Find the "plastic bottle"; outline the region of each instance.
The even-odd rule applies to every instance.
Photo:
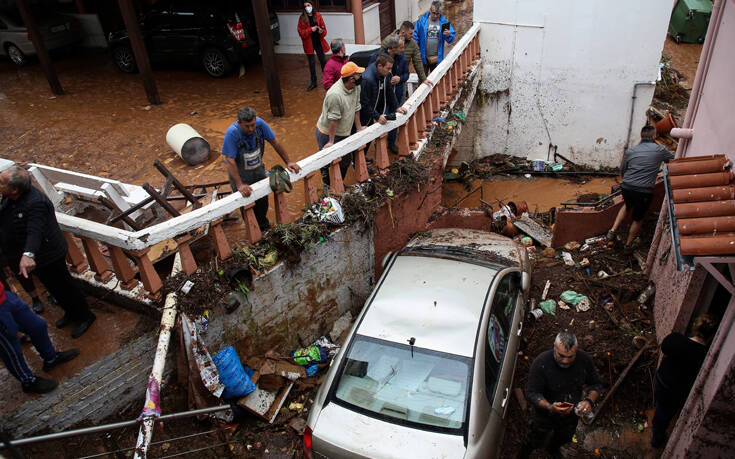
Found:
[[[637,300],[638,303],[642,305],[646,303],[649,299],[655,292],[655,285],[653,284],[649,284],[646,288],[639,296]]]

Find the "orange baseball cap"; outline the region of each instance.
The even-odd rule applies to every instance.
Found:
[[[341,69],[341,77],[343,78],[351,76],[355,74],[355,73],[360,74],[364,72],[365,68],[357,66],[358,65],[351,61],[343,65]]]

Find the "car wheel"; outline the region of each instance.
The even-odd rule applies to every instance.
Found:
[[[6,53],[12,62],[18,66],[22,66],[28,63],[28,59],[25,54],[14,44],[11,43],[6,45]]]
[[[127,73],[132,73],[136,71],[137,67],[134,54],[132,48],[125,45],[116,47],[113,51],[113,59],[120,71]]]
[[[216,48],[207,48],[202,55],[202,63],[206,72],[213,77],[221,77],[225,75],[230,71],[231,65],[226,56],[222,51]]]

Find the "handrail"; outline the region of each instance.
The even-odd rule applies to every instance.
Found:
[[[62,229],[77,236],[90,238],[128,250],[142,250],[157,243],[186,233],[207,223],[223,217],[235,210],[254,203],[259,199],[273,193],[270,188],[268,178],[251,185],[252,193],[248,198],[238,192],[232,194],[211,204],[138,231],[129,231],[109,226],[66,214],[57,212],[57,219]],[[375,124],[357,133],[330,147],[317,152],[297,162],[302,170],[298,173],[289,172],[292,183],[300,180],[347,154],[406,124],[410,118],[431,93],[433,85],[440,82],[478,33],[480,28],[478,24],[474,24],[463,36],[427,78],[430,84],[421,84],[406,101],[403,106],[407,111],[406,115],[398,114],[395,121],[389,121],[385,125]]]

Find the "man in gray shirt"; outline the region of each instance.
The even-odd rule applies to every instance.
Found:
[[[632,215],[632,222],[625,247],[630,247],[637,235],[642,225],[643,219],[650,206],[653,196],[653,191],[658,173],[663,162],[667,163],[675,157],[670,151],[654,142],[656,131],[653,125],[645,125],[641,131],[641,142],[625,152],[620,168],[620,172],[623,179],[621,186],[625,204],[620,210],[612,227],[607,234],[607,238],[611,240],[615,237],[615,234],[625,218]]]

